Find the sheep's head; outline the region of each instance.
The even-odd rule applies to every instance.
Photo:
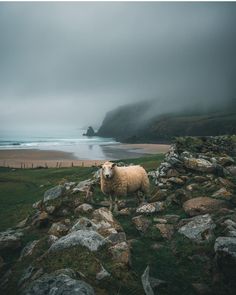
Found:
[[[115,171],[114,167],[117,165],[115,163],[109,162],[105,162],[102,166],[102,174],[105,179],[111,179],[114,175],[114,169]]]

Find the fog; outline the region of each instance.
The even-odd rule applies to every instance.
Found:
[[[183,109],[193,106],[204,109],[227,103],[235,98],[236,82],[236,3],[96,3],[0,3],[0,132],[7,130],[26,130],[79,128],[91,125],[99,127],[106,112],[120,105],[149,99],[156,100],[159,113]]]

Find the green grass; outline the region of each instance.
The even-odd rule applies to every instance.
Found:
[[[91,173],[96,169],[92,168],[72,167],[74,168],[64,168],[56,169],[52,168],[48,169],[17,169],[13,170],[8,168],[0,168],[0,204],[1,202],[0,211],[0,231],[4,230],[7,228],[14,226],[20,221],[27,217],[32,211],[32,204],[42,198],[45,191],[53,186],[65,181],[79,181],[91,177]]]

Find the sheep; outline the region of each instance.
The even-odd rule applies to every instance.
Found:
[[[144,168],[139,165],[124,167],[119,167],[114,163],[110,162],[106,162],[102,165],[101,174],[101,190],[105,195],[109,195],[110,199],[110,210],[112,210],[113,196],[115,196],[115,202],[114,211],[118,211],[117,204],[117,197],[121,196],[125,196],[129,193],[137,193],[140,191],[144,193],[144,194],[148,194],[149,190],[149,181],[148,176]]]

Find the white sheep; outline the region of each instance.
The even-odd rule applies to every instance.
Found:
[[[148,194],[149,190],[149,181],[148,176],[144,168],[139,165],[124,167],[119,167],[114,163],[110,162],[106,162],[102,165],[101,174],[101,189],[104,194],[109,195],[110,199],[110,210],[112,210],[112,204],[113,202],[112,197],[115,196],[115,204],[114,211],[117,211],[117,197],[121,196],[125,196],[129,193],[134,193],[134,192],[138,193],[140,191],[144,193],[144,194]]]

